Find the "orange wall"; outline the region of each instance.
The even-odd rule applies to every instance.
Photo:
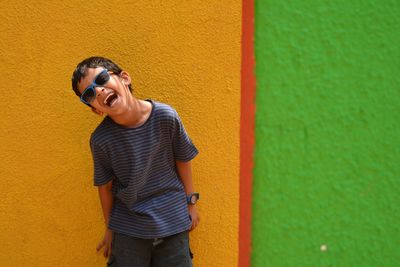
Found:
[[[96,189],[92,184],[92,165],[88,142],[90,133],[101,119],[89,111],[74,95],[70,87],[70,76],[77,63],[88,56],[99,55],[109,57],[117,62],[131,74],[136,95],[142,98],[150,98],[171,104],[178,110],[193,140],[201,152],[194,162],[194,184],[202,196],[199,205],[201,224],[191,235],[196,266],[237,266],[238,252],[240,71],[241,1],[135,1],[131,3],[124,1],[74,1],[9,1],[1,4],[0,43],[0,55],[2,59],[0,80],[2,87],[0,129],[0,172],[2,197],[0,203],[0,239],[2,243],[0,266],[104,266],[104,259],[94,250],[103,233],[103,222]]]

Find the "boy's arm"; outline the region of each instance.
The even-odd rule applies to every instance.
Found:
[[[192,180],[192,174],[191,161],[184,162],[182,161],[176,161],[176,166],[178,174],[184,186],[185,191],[186,195],[188,195],[194,192],[194,188]],[[192,219],[192,225],[190,230],[192,230],[197,227],[198,223],[200,222],[200,218],[195,205],[188,205],[188,207],[189,213]]]
[[[111,254],[111,245],[113,232],[108,228],[108,225],[111,211],[113,204],[113,198],[111,189],[112,187],[112,180],[106,184],[99,186],[98,187],[99,196],[103,212],[105,223],[106,228],[104,236],[102,242],[101,240],[97,247],[97,251],[104,247],[103,252],[104,257],[108,258]]]
[[[113,203],[113,198],[111,188],[112,190],[112,180],[106,184],[99,186],[98,187],[99,196],[102,208],[105,225],[107,227],[108,227],[109,219]]]

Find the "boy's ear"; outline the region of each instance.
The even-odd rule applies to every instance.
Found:
[[[131,84],[131,78],[129,74],[130,73],[125,72],[127,71],[123,71],[118,75],[121,77],[122,81],[125,85],[127,85]]]
[[[97,114],[98,115],[103,116],[104,114],[104,113],[92,107],[91,109],[93,113]]]

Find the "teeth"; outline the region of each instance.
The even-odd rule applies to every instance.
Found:
[[[104,101],[104,104],[107,105],[107,102],[108,98],[112,96],[113,94],[114,96],[114,93],[110,93],[106,98]]]

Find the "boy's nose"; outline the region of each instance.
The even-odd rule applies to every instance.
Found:
[[[100,91],[99,89],[98,92],[97,96],[100,96],[100,93],[104,91],[104,89],[102,86]],[[99,88],[98,86],[97,88]]]

